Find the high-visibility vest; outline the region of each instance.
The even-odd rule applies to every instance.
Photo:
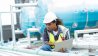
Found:
[[[49,33],[49,42],[53,43],[62,42],[63,40],[62,41],[63,34],[61,32],[59,35],[58,40],[55,40],[54,35],[51,33]],[[54,48],[54,46],[50,46],[53,48]]]

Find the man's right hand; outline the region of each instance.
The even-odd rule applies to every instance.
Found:
[[[57,52],[65,52],[65,50],[66,49],[62,48]]]

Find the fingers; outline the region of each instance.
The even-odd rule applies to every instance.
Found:
[[[57,52],[65,52],[65,50],[66,49],[62,48]]]

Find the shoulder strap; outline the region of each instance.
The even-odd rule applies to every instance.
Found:
[[[68,40],[70,38],[69,29],[61,25],[58,26],[61,28],[61,29],[63,33],[64,37],[67,37]],[[66,36],[66,35],[67,35],[68,36]]]

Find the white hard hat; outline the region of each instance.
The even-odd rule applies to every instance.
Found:
[[[53,12],[49,12],[45,15],[43,23],[48,23],[52,22],[52,21],[57,19],[57,17]]]

